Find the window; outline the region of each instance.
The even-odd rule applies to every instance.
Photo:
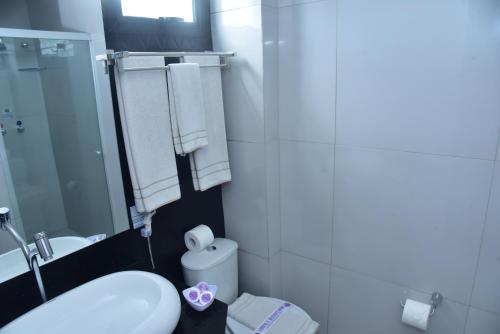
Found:
[[[186,22],[193,22],[193,0],[121,0],[122,8],[122,15],[125,16],[144,17],[157,19],[161,17],[174,17],[183,19]]]

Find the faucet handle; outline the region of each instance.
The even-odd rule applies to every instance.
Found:
[[[44,261],[47,261],[52,259],[54,253],[50,243],[50,241],[46,233],[44,232],[40,232],[33,235],[33,238],[39,254]]]
[[[0,210],[0,224],[3,224],[9,222],[10,218],[10,212],[9,208],[5,207],[1,207]]]

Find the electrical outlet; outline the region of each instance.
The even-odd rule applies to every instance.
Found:
[[[132,206],[128,209],[130,209],[131,218],[132,220],[132,224],[134,229],[138,229],[144,226],[144,224],[145,218],[147,214],[145,213],[139,213],[136,208],[136,206]]]

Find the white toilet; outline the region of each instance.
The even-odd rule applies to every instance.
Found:
[[[216,284],[218,288],[216,298],[217,299],[224,302],[229,305],[229,313],[237,298],[238,288],[238,276],[237,243],[228,239],[216,238],[212,244],[200,252],[192,251],[187,251],[181,258],[186,285],[193,286],[202,281],[212,284]],[[254,329],[248,327],[229,316],[227,317],[227,333],[241,334],[254,333]],[[308,327],[316,329],[312,331],[295,331],[298,333],[305,333],[316,332],[318,329],[318,324],[311,320],[305,311],[294,305],[289,311],[288,317],[292,316],[303,319],[309,319],[312,326]],[[282,305],[285,301],[269,297],[259,297],[255,299],[254,304],[259,303],[268,307],[273,304]],[[269,314],[261,318],[263,323]]]

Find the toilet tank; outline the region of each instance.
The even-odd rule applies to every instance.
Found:
[[[238,290],[238,274],[237,251],[237,243],[228,239],[216,238],[212,244],[200,252],[192,251],[188,251],[181,257],[185,281],[188,286],[193,286],[202,281],[217,285],[216,299],[224,302],[229,305],[236,299]]]

